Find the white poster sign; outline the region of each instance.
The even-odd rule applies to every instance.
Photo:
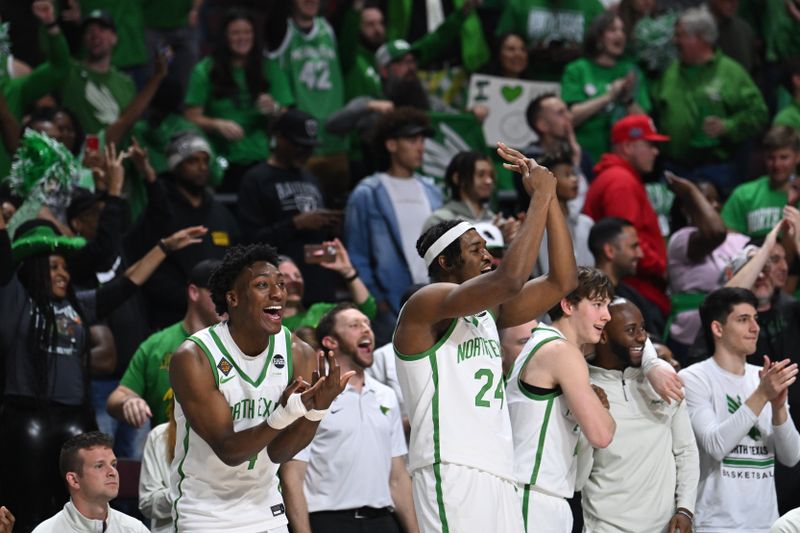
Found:
[[[527,81],[479,74],[471,75],[468,97],[468,107],[483,105],[489,108],[489,113],[483,124],[483,130],[488,146],[494,147],[498,141],[502,141],[511,147],[520,149],[537,140],[537,136],[528,126],[525,114],[528,104],[540,94],[548,92],[560,94],[560,84],[555,82]]]

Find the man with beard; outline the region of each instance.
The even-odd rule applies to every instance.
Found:
[[[609,305],[610,319],[602,333],[589,369],[591,384],[605,390],[610,412],[617,424],[613,442],[604,449],[581,446],[578,482],[586,481],[581,488],[584,524],[587,530],[595,532],[639,531],[675,533],[676,529],[683,533],[690,532],[699,475],[698,452],[685,402],[667,404],[652,390],[641,368],[647,337],[641,312],[633,303],[618,297]],[[628,504],[632,501],[637,501],[635,507]]]
[[[547,533],[569,533],[572,529],[572,515],[567,499],[574,495],[577,463],[575,452],[581,432],[593,447],[602,448],[609,446],[615,433],[616,424],[609,412],[601,390],[593,390],[582,350],[583,345],[597,343],[609,318],[608,305],[614,290],[610,282],[602,272],[593,268],[578,267],[578,287],[565,296],[549,312],[553,326],[541,325],[535,328],[514,364],[508,380],[507,395],[514,440],[514,471],[516,480],[522,487],[522,513],[526,530]]]
[[[326,415],[332,402],[343,390],[354,372],[343,372],[331,352],[325,357],[291,334],[281,323],[287,295],[283,276],[278,269],[278,254],[268,245],[238,245],[228,250],[220,266],[213,271],[209,283],[212,299],[218,314],[228,313],[228,320],[195,333],[178,348],[170,363],[170,379],[175,395],[176,447],[171,469],[170,492],[177,531],[234,531],[242,533],[287,533],[285,507],[278,486],[277,465],[288,461],[311,442],[319,423]]]
[[[399,532],[395,517],[406,532],[418,532],[411,492],[411,480],[405,465],[406,446],[398,400],[393,390],[373,378],[364,370],[372,365],[375,342],[369,319],[351,303],[344,303],[336,306],[323,317],[316,329],[316,336],[323,348],[334,355],[344,371],[356,372],[345,389],[331,404],[330,415],[321,422],[313,442],[280,468],[290,524],[295,533],[354,531],[381,533]]]
[[[155,329],[162,329],[181,320],[186,310],[185,290],[189,273],[196,264],[205,259],[222,259],[227,248],[238,241],[238,227],[230,211],[212,196],[208,189],[210,148],[207,142],[195,133],[186,132],[173,137],[167,149],[169,171],[163,174],[153,183],[149,185],[149,203],[138,224],[126,237],[126,252],[131,260],[141,257],[146,250],[159,243],[160,239],[184,227],[195,225],[206,226],[208,230],[201,243],[169,255],[143,288],[150,326]]]

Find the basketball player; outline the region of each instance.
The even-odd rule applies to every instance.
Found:
[[[571,238],[555,194],[555,179],[549,170],[500,143],[498,151],[509,169],[522,173],[524,185],[532,197],[524,221],[500,265],[494,270],[483,238],[466,222],[448,221],[433,226],[420,237],[416,248],[427,264],[432,283],[416,292],[401,310],[393,342],[396,353],[398,377],[409,409],[411,424],[410,468],[412,472],[414,501],[421,532],[520,532],[524,528],[513,472],[513,445],[510,421],[505,401],[501,351],[497,329],[525,323],[553,306],[575,286],[576,270]],[[535,280],[527,281],[536,259],[545,225],[548,231],[551,272]]]
[[[285,509],[278,487],[277,466],[308,445],[333,399],[342,391],[353,372],[342,375],[334,356],[327,356],[327,375],[322,355],[318,358],[307,344],[291,335],[281,322],[287,295],[275,250],[266,244],[232,247],[208,282],[218,314],[228,313],[230,319],[195,333],[175,352],[170,365],[170,379],[175,395],[175,416],[177,424],[176,450],[171,473],[171,494],[177,531],[287,532]],[[312,378],[310,386],[303,381],[304,376]]]
[[[549,311],[553,326],[540,325],[536,328],[517,359],[509,376],[507,391],[514,441],[514,472],[522,490],[522,508],[525,530],[540,533],[570,533],[572,529],[572,514],[566,499],[574,495],[577,465],[576,447],[582,430],[591,446],[604,448],[611,442],[615,429],[615,422],[590,384],[588,367],[581,348],[584,344],[595,344],[599,341],[605,325],[610,319],[608,307],[614,289],[605,274],[594,268],[578,267],[578,286]]]

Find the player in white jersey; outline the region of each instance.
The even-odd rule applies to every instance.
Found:
[[[236,533],[287,532],[284,504],[277,488],[277,464],[287,461],[312,440],[320,420],[333,400],[343,389],[352,372],[342,375],[334,356],[328,355],[326,374],[324,361],[304,342],[292,336],[281,324],[286,292],[275,249],[266,245],[232,247],[208,282],[218,314],[228,313],[228,320],[199,332],[183,343],[173,356],[170,366],[170,379],[175,395],[175,414],[178,431],[175,454],[171,469],[171,492],[176,531],[223,531]],[[302,380],[304,376],[312,379],[310,386]]]
[[[574,494],[577,465],[576,448],[581,429],[592,446],[604,448],[611,442],[616,424],[601,400],[602,393],[593,389],[581,347],[585,344],[596,344],[600,339],[604,326],[610,319],[608,307],[614,289],[608,278],[599,270],[587,267],[578,267],[578,286],[549,311],[553,327],[542,325],[536,328],[517,359],[508,380],[507,393],[514,440],[514,477],[522,487],[522,509],[526,531],[546,533],[569,533],[572,529],[572,515],[566,499]]]
[[[397,371],[411,421],[410,465],[416,514],[422,532],[521,532],[523,527],[513,469],[513,446],[509,416],[505,402],[501,352],[497,328],[523,324],[551,307],[575,286],[576,268],[569,231],[555,196],[555,178],[547,169],[500,143],[498,153],[508,161],[506,168],[522,173],[524,186],[532,198],[524,221],[497,269],[492,271],[492,257],[486,249],[484,240],[467,222],[447,221],[433,226],[420,237],[416,248],[427,264],[432,283],[416,292],[402,308],[393,340],[397,358]],[[545,225],[548,232],[552,272],[535,280],[527,281],[537,256]]]

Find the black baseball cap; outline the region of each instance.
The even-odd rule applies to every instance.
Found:
[[[84,33],[88,25],[92,23],[97,23],[116,32],[116,26],[112,17],[108,11],[99,9],[96,9],[89,12],[83,19],[81,26],[81,33]]]
[[[317,120],[309,114],[297,109],[290,109],[278,117],[273,127],[273,133],[285,137],[295,144],[311,147],[319,145],[318,136],[319,124]]]
[[[196,264],[190,271],[188,277],[188,283],[201,288],[208,288],[211,275],[221,264],[221,261],[216,259],[206,259]]]

